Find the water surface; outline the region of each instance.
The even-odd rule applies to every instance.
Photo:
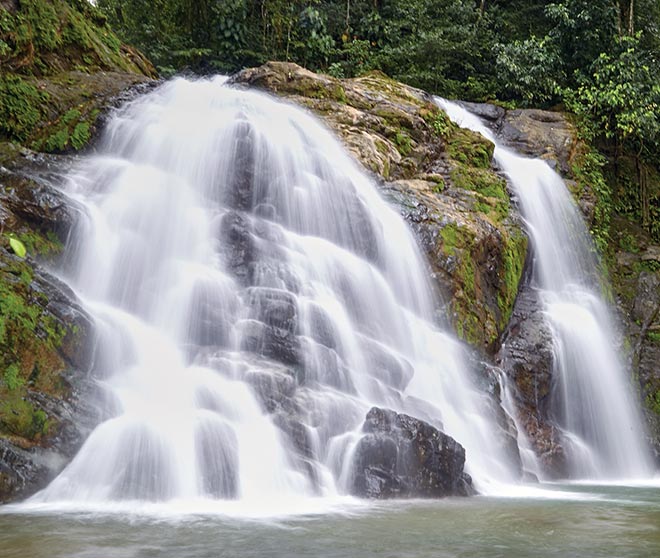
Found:
[[[220,515],[150,515],[130,514],[27,512],[19,507],[5,507],[0,515],[0,547],[4,558],[137,558],[159,556],[184,558],[225,557],[371,557],[386,558],[503,557],[660,557],[660,487],[633,487],[582,485],[550,486],[533,498],[506,498],[480,497],[434,501],[399,501],[380,504],[355,503],[343,506],[341,512],[266,519],[238,519]]]

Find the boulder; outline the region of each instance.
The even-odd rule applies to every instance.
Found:
[[[358,443],[353,459],[354,480],[353,491],[357,496],[381,499],[397,497],[414,497],[435,498],[449,496],[466,496],[474,493],[471,478],[464,471],[465,449],[453,439],[429,424],[413,417],[374,407],[367,414],[363,428],[365,434]]]

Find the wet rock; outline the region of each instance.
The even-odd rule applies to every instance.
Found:
[[[528,279],[518,295],[507,330],[503,336],[501,347],[494,359],[513,383],[513,393],[518,415],[519,423],[524,430],[546,474],[553,478],[565,477],[567,472],[567,464],[559,432],[554,425],[551,418],[551,407],[554,359],[552,334],[548,325],[536,290]]]
[[[300,353],[300,342],[295,334],[265,324],[256,320],[242,320],[238,325],[241,342],[240,344],[241,350],[247,351],[288,364],[299,364],[301,356]]]
[[[221,223],[219,232],[222,240],[222,245],[226,247],[225,256],[225,265],[242,284],[250,282],[250,266],[254,262],[255,258],[256,249],[252,232],[252,226],[249,220],[243,214],[236,212],[230,212],[223,217]]]
[[[314,111],[337,135],[365,169],[379,176],[382,191],[412,226],[431,264],[434,282],[446,305],[437,307],[438,313],[449,318],[461,337],[486,352],[494,350],[497,338],[503,331],[514,300],[526,250],[526,241],[516,209],[508,201],[505,181],[491,166],[492,144],[476,134],[457,129],[434,103],[433,97],[422,91],[396,82],[377,72],[356,78],[340,80],[311,72],[291,63],[270,62],[262,66],[245,70],[230,79],[234,85],[259,88],[289,99]],[[378,256],[368,251],[378,244],[370,240],[369,226],[359,229],[365,244],[349,248],[373,261]],[[361,225],[359,206],[351,205],[356,211],[350,222]],[[482,107],[484,111],[500,117],[503,109]]]
[[[36,459],[35,453],[21,448],[7,440],[0,438],[0,503],[10,502],[34,491],[27,488],[35,485],[44,487],[52,475],[47,464]]]
[[[489,125],[497,130],[501,124],[501,120],[506,116],[506,110],[501,107],[492,104],[486,103],[460,102],[466,109],[488,123]]]
[[[69,167],[70,160],[63,158],[51,158],[35,162],[28,159],[14,162],[15,171],[0,167],[0,203],[4,209],[12,214],[15,223],[19,222],[42,231],[50,231],[62,240],[66,240],[77,218],[79,210],[74,202],[55,188],[52,184],[60,173],[64,174]]]
[[[503,142],[524,154],[545,159],[563,175],[569,175],[571,171],[570,165],[577,143],[577,136],[575,128],[562,113],[535,109],[519,109],[506,112],[498,125],[500,136]]]
[[[48,330],[41,332],[41,337],[56,335],[53,339],[20,340],[27,352],[18,349],[5,353],[4,358],[21,367],[21,384],[15,387],[0,384],[1,409],[0,418],[0,502],[11,501],[34,493],[55,477],[79,449],[91,430],[102,419],[96,385],[89,374],[93,359],[94,335],[93,324],[70,290],[58,280],[37,266],[25,296],[39,311],[39,324],[48,324]]]
[[[368,412],[363,428],[365,434],[356,447],[353,465],[355,473],[353,487],[354,494],[364,497],[383,499],[395,497],[423,497],[432,498],[450,496],[466,496],[474,493],[470,477],[464,472],[465,452],[461,445],[429,424],[409,416],[374,407]]]

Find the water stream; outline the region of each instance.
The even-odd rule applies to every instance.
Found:
[[[621,359],[616,333],[608,307],[602,296],[596,256],[583,220],[564,182],[543,160],[522,157],[503,147],[484,123],[461,106],[438,98],[438,103],[456,123],[479,133],[495,143],[495,159],[508,178],[518,200],[534,250],[534,281],[554,340],[554,366],[557,383],[553,395],[553,417],[562,431],[568,458],[571,477],[587,479],[614,479],[647,478],[652,476],[653,468],[644,440],[643,426],[627,373]]]
[[[304,111],[259,93],[234,90],[219,79],[192,81],[176,79],[119,110],[109,122],[98,154],[87,159],[69,180],[65,191],[84,207],[86,215],[68,246],[68,279],[96,321],[99,338],[94,373],[107,395],[106,416],[67,468],[28,504],[80,508],[140,502],[176,502],[185,509],[207,509],[211,503],[224,509],[297,510],[351,494],[354,454],[366,412],[374,405],[413,415],[443,429],[467,448],[467,468],[480,492],[500,491],[517,478],[500,445],[483,395],[473,387],[460,343],[432,322],[433,301],[424,261],[403,219],[380,198],[375,188],[329,131]]]

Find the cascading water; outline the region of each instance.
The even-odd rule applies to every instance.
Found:
[[[553,335],[556,379],[553,401],[554,418],[563,432],[572,477],[596,479],[644,478],[651,476],[653,471],[644,441],[642,424],[631,388],[625,380],[625,370],[617,351],[616,335],[608,308],[599,293],[598,266],[586,227],[563,181],[543,160],[520,157],[499,145],[492,133],[478,118],[459,105],[440,99],[435,100],[458,125],[480,133],[495,143],[495,159],[509,178],[518,200],[534,250],[534,279]]]
[[[515,479],[487,412],[484,397],[474,389],[462,361],[462,346],[431,324],[434,304],[425,275],[425,264],[403,219],[385,204],[371,183],[327,130],[303,111],[258,93],[232,90],[219,78],[206,81],[175,80],[117,112],[106,130],[100,155],[89,158],[70,179],[67,192],[85,206],[87,216],[69,247],[71,282],[96,320],[99,339],[95,372],[110,396],[108,419],[95,429],[70,465],[32,501],[90,503],[137,500],[234,500],[283,508],[286,499],[349,493],[352,455],[367,411],[375,405],[414,415],[440,427],[466,447],[467,469],[481,491]]]

